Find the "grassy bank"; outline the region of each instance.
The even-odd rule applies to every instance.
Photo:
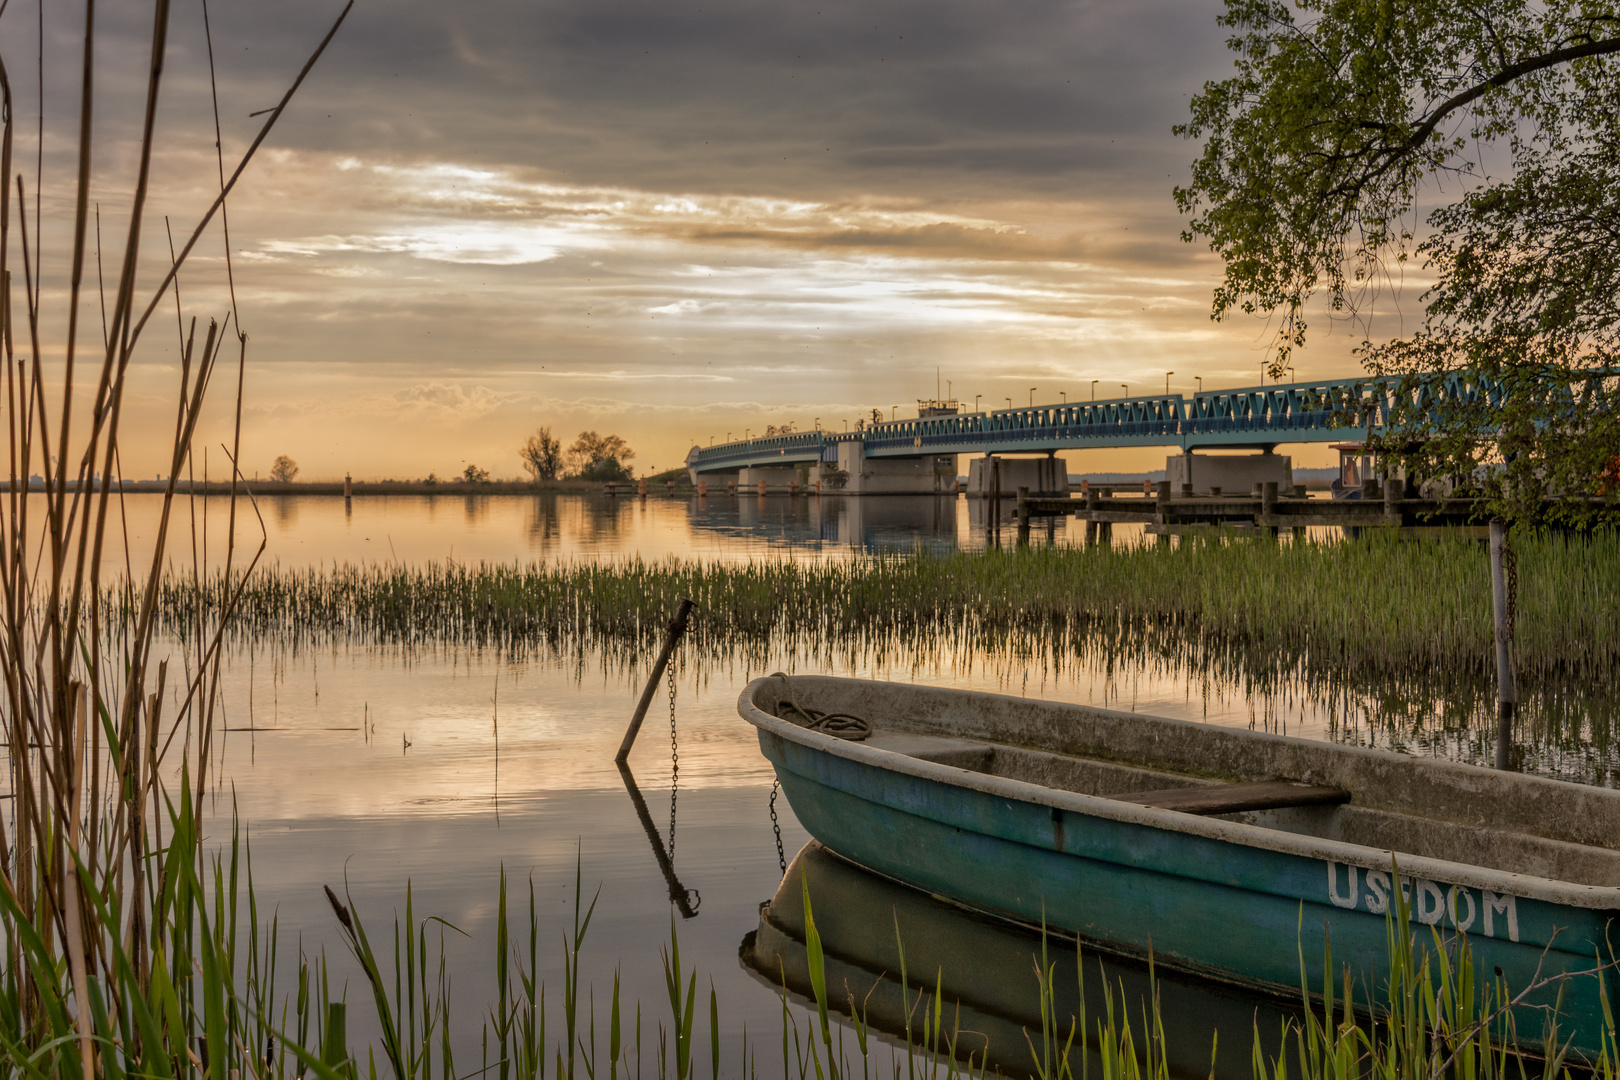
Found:
[[[1488,672],[1492,654],[1488,567],[1484,546],[1464,540],[1410,543],[1378,538],[1356,543],[1207,543],[1177,547],[1053,548],[813,562],[624,561],[557,565],[377,565],[257,571],[240,595],[235,631],[296,642],[459,643],[515,649],[582,644],[636,655],[654,645],[682,595],[697,601],[689,648],[716,656],[789,648],[814,656],[883,655],[898,648],[1012,649],[1025,655],[1068,651],[1089,636],[1133,634],[1149,649],[1166,650],[1188,641],[1205,650],[1246,652],[1280,665],[1403,676],[1421,667],[1462,674]],[[1609,531],[1589,538],[1526,536],[1518,538],[1517,657],[1522,676],[1609,687],[1620,673],[1620,535]],[[163,583],[159,619],[171,631],[193,631],[216,616],[234,583],[217,576],[198,587],[183,574]]]

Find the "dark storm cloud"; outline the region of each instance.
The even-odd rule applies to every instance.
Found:
[[[962,196],[964,189],[1046,193],[1083,183],[1125,188],[1151,179],[1167,193],[1190,153],[1168,130],[1184,113],[1186,96],[1223,66],[1223,46],[1211,3],[911,0],[769,3],[747,0],[664,3],[647,0],[495,0],[451,5],[415,1],[359,4],[279,138],[284,144],[400,159],[464,160],[536,168],[569,182],[622,184],[632,172],[646,189],[783,193],[827,197],[851,191]],[[307,48],[335,7],[331,4],[225,4],[215,1],[215,43],[237,116],[269,99],[287,73],[286,57]]]

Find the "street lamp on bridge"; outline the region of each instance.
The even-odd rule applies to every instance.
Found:
[[[979,410],[979,402],[983,394],[975,394],[974,412],[977,413]]]
[[[820,420],[819,416],[814,419],[814,424],[815,430],[820,431],[821,429]]]
[[[1176,373],[1173,371],[1167,371],[1165,385],[1165,395],[1168,396],[1170,392],[1170,376]]]
[[[1195,379],[1197,383],[1197,390],[1200,395],[1202,392],[1202,378],[1195,376]]]
[[[1121,384],[1122,392],[1122,396],[1127,397],[1129,396],[1128,388],[1128,384]]]
[[[1096,387],[1099,381],[1095,379],[1091,381],[1091,400],[1095,402]]]
[[[1033,395],[1035,391],[1036,387],[1030,387],[1030,407],[1033,408]]]
[[[1006,397],[1005,399],[1007,403],[1008,410],[1011,410],[1012,406],[1012,400],[1010,397]]]
[[[1066,406],[1067,401],[1066,396],[1066,392],[1060,390],[1060,395],[1062,399],[1063,404]]]

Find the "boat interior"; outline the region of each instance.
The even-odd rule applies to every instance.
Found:
[[[1396,852],[1591,886],[1620,886],[1620,792],[1386,752],[1079,706],[917,686],[797,676],[786,689],[763,680],[754,698],[758,707],[781,719],[857,740],[864,746],[989,776]]]

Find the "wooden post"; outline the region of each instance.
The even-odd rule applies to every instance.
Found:
[[[1516,706],[1516,689],[1512,650],[1512,627],[1509,615],[1510,597],[1507,564],[1512,559],[1506,524],[1500,520],[1492,520],[1489,525],[1489,547],[1491,568],[1495,649],[1498,679],[1497,732],[1495,767],[1500,770],[1512,770],[1513,731]]]
[[[706,480],[699,480],[697,484],[697,493],[700,498],[706,498],[708,494],[708,481]]]
[[[347,500],[352,498],[352,476],[346,473],[344,484],[344,498]]]
[[[638,495],[645,500],[648,492],[648,483],[646,478],[641,478],[638,482]]]
[[[695,603],[688,598],[682,598],[675,616],[667,628],[665,641],[656,660],[650,677],[636,708],[615,759],[618,764],[625,762],[632,748],[657,689],[661,681],[673,650],[686,629],[689,614]]]
[[[1399,526],[1403,523],[1400,502],[1403,484],[1394,477],[1386,477],[1383,492],[1384,512],[1388,523]]]
[[[1167,546],[1170,542],[1170,535],[1167,530],[1171,519],[1170,509],[1171,497],[1171,485],[1169,481],[1162,481],[1157,484],[1156,499],[1156,506],[1158,523],[1165,531],[1160,532],[1157,543],[1161,546]]]
[[[1265,518],[1272,518],[1275,512],[1279,488],[1278,482],[1265,482],[1261,489],[1261,515]],[[1263,527],[1263,536],[1275,540],[1278,535],[1277,527],[1273,524],[1268,524]]]
[[[1019,486],[1017,490],[1017,541],[1020,546],[1027,546],[1030,539],[1030,508],[1029,504],[1030,490],[1027,486]]]

